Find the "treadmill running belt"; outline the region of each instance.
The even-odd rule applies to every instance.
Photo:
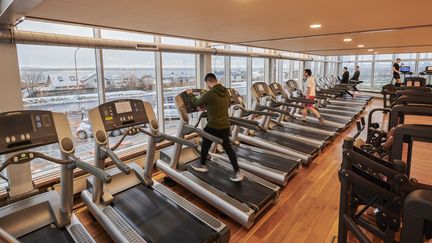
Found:
[[[298,120],[300,119],[294,119],[296,120],[291,120],[288,122],[292,122],[303,126],[308,127],[316,128],[329,131],[336,132],[340,131],[342,128],[343,127],[338,127],[330,125],[325,124],[325,122],[323,126],[321,126],[317,123],[311,122],[309,121],[305,122]]]
[[[281,157],[271,154],[267,154],[254,151],[248,148],[234,146],[233,148],[238,156],[247,160],[253,162],[263,165],[270,168],[289,173],[296,169],[298,165],[298,162],[293,160]]]
[[[59,229],[53,228],[52,229],[51,225],[47,225],[47,226],[41,228],[30,233],[25,235],[18,239],[20,242],[27,243],[25,242],[32,243],[36,242],[51,243],[70,242],[70,243],[74,242],[73,238],[70,235],[68,231],[64,228]]]
[[[306,154],[312,155],[319,151],[319,148],[313,145],[308,144],[289,138],[272,133],[268,132],[258,131],[254,135],[262,139],[278,144],[283,146],[289,148],[299,151]]]
[[[199,221],[180,207],[166,198],[156,191],[141,184],[114,195],[114,199],[112,205],[115,210],[148,242],[213,242],[217,240],[217,233],[203,223]]]
[[[196,171],[191,167],[192,163],[199,164],[200,160],[199,158],[193,161],[192,161],[186,165],[186,170],[202,180],[206,181],[210,185],[225,193],[241,202],[242,202],[248,205],[253,209],[258,210],[263,208],[269,202],[275,197],[275,192],[251,180],[246,177],[244,179],[242,182],[234,182],[229,179],[231,172],[224,168],[209,160],[207,160],[207,164],[209,168],[209,172],[200,172]]]
[[[290,134],[291,135],[296,135],[303,136],[308,138],[312,138],[318,140],[325,141],[331,138],[330,137],[329,135],[328,135],[302,129],[298,129],[290,127],[280,126],[282,125],[277,125],[272,128],[275,130],[282,131]]]

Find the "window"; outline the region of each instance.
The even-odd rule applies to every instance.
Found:
[[[383,85],[389,84],[392,80],[393,75],[392,70],[392,62],[375,62],[374,79],[373,91],[381,91]]]
[[[161,37],[161,43],[164,44],[176,45],[191,46],[195,46],[196,42],[193,40],[180,38],[168,37]]]
[[[65,35],[79,36],[88,37],[92,37],[94,36],[92,28],[76,25],[66,24],[62,24],[50,22],[41,21],[25,20],[17,26],[17,29],[27,31],[40,32],[56,34]]]
[[[50,110],[56,112],[65,112],[68,117],[72,132],[75,136],[74,141],[76,148],[76,154],[83,159],[93,156],[94,144],[92,133],[87,117],[87,111],[92,108],[98,105],[97,81],[94,49],[65,47],[30,45],[17,45],[22,89],[24,109]],[[57,165],[46,161],[40,160],[32,164],[33,173],[47,173]],[[43,151],[49,155],[56,157],[58,156],[58,145],[48,145],[43,147]],[[77,61],[75,66],[75,56]]]
[[[230,45],[230,50],[243,51],[247,51],[247,47],[246,46],[234,45]]]
[[[112,30],[106,29],[102,29],[101,32],[101,37],[105,39],[122,40],[144,42],[154,43],[154,36],[152,35],[137,33],[122,31]]]
[[[343,62],[354,61],[356,60],[356,56],[354,55],[350,56],[343,56],[342,60]]]
[[[264,72],[265,66],[264,58],[253,58],[252,61],[252,83],[257,82],[264,82],[269,80],[265,80],[265,76]]]
[[[111,101],[124,98],[140,99],[152,103],[155,114],[157,114],[156,78],[155,77],[155,62],[154,53],[150,52],[114,50],[103,50],[104,68],[104,77],[106,101]],[[141,135],[127,137],[127,138],[122,144],[122,149],[129,148],[147,142],[146,135]],[[116,143],[122,136],[116,136],[111,139],[112,143]],[[114,131],[119,134],[125,131]]]
[[[405,59],[416,59],[416,55],[418,54],[415,53],[407,53],[403,54],[396,54],[396,58],[401,58],[402,60]]]
[[[231,57],[231,87],[237,90],[244,98],[244,100],[246,100],[247,92],[248,92],[246,79],[247,81],[247,58],[243,57]]]
[[[292,79],[295,80],[299,81],[303,79],[303,62],[297,61],[292,61],[293,63],[293,72]]]
[[[393,55],[391,54],[378,54],[380,55],[376,55],[375,59],[378,60],[391,60],[393,59]]]
[[[175,106],[174,97],[179,93],[189,88],[196,88],[196,75],[195,54],[190,54],[162,53],[162,64],[163,70],[162,75],[163,81],[164,113],[164,124],[165,132],[172,135],[176,134],[179,116],[178,115],[177,109],[172,109],[173,105]]]
[[[358,61],[371,61],[373,58],[373,56],[371,55],[359,55],[358,57]]]
[[[212,71],[215,74],[219,81],[221,81],[223,84],[225,81],[225,57],[223,56],[211,56],[212,68],[211,72]]]
[[[323,68],[322,62],[317,61],[313,61],[311,65],[312,72],[316,78],[322,77],[323,75],[322,66]]]
[[[282,74],[283,76],[281,81],[285,81],[284,82],[290,79],[292,79],[292,75],[290,75],[291,73],[290,68],[292,64],[292,61],[288,60],[282,60],[283,64],[282,69],[283,69]]]
[[[420,53],[420,58],[432,58],[432,53]]]
[[[359,80],[363,81],[363,83],[362,83],[357,86],[359,89],[370,90],[371,90],[372,74],[372,63],[370,62],[359,62],[358,65],[360,69],[360,76]]]
[[[343,68],[346,67],[348,68],[348,72],[350,73],[350,78],[354,72],[355,64],[356,63],[342,63],[342,69],[340,74],[337,75],[342,75],[343,73]]]

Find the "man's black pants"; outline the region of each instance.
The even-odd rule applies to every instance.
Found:
[[[222,146],[225,152],[228,156],[233,167],[235,172],[238,172],[239,170],[237,159],[235,152],[232,147],[229,137],[230,133],[230,128],[222,129],[216,129],[205,126],[204,131],[223,140],[223,142]],[[208,155],[208,153],[212,144],[212,141],[208,140],[209,139],[203,137],[201,149],[201,164],[204,165],[206,164],[206,159]]]

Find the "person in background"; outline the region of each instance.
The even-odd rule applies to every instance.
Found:
[[[315,100],[315,89],[316,83],[315,78],[316,77],[312,76],[312,71],[309,69],[305,69],[304,72],[304,76],[306,80],[305,93],[306,99],[313,101]],[[306,122],[307,111],[310,111],[318,118],[320,126],[324,125],[324,120],[321,116],[319,112],[313,107],[314,103],[311,103],[306,105],[302,111],[302,122]]]
[[[400,67],[399,63],[400,65],[401,59],[399,58],[398,57],[393,65],[393,69],[392,67],[393,73],[393,79],[396,80],[395,85],[397,87],[399,87],[401,84]]]
[[[349,77],[350,75],[346,66],[345,68],[344,66],[343,71],[342,78],[338,77],[338,78],[341,82],[342,83],[348,83],[349,81]]]
[[[200,98],[196,98],[193,94],[192,90],[188,89],[186,92],[190,95],[192,95],[192,102],[194,106],[200,106],[204,105],[207,111],[207,124],[204,131],[223,140],[222,146],[229,158],[234,170],[234,174],[229,179],[235,182],[239,182],[243,180],[244,175],[240,172],[236,155],[231,145],[229,135],[230,137],[230,131],[231,125],[228,111],[231,101],[230,95],[228,91],[217,79],[214,73],[208,73],[205,77],[205,81],[210,90],[203,94]],[[192,165],[193,169],[200,172],[208,172],[208,168],[206,165],[207,156],[213,142],[203,136],[202,141],[200,163],[199,165]]]
[[[351,80],[355,81],[359,81],[360,74],[360,70],[358,65],[355,66],[355,71],[351,79]]]

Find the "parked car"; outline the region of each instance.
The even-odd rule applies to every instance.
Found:
[[[92,129],[90,124],[88,118],[84,118],[81,122],[79,126],[76,130],[76,136],[80,139],[86,139],[93,136]],[[114,130],[109,133],[109,136],[114,137],[119,136],[123,134],[123,131],[120,129],[116,130]]]

